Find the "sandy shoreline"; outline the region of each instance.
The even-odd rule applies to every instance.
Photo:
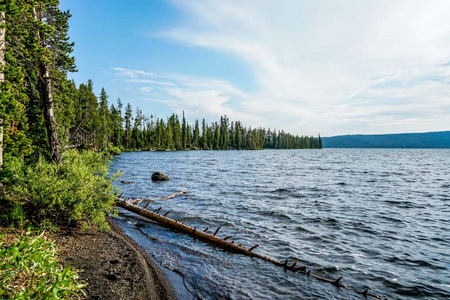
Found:
[[[51,237],[57,245],[59,256],[64,265],[69,264],[82,271],[80,275],[81,279],[89,283],[85,290],[88,299],[176,299],[175,293],[171,285],[162,272],[139,247],[128,237],[123,233],[113,220],[109,219],[111,230],[107,232],[99,232],[92,229],[85,232],[79,230],[55,234]]]

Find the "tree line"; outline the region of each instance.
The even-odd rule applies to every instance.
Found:
[[[137,107],[134,112],[129,103],[124,108],[120,99],[113,104],[109,103],[107,92],[103,88],[98,96],[93,91],[93,84],[90,80],[77,86],[74,81],[68,79],[68,73],[76,71],[75,59],[72,55],[73,45],[68,35],[70,13],[59,9],[59,0],[1,0],[0,5],[0,226],[15,226],[22,229],[41,228],[55,229],[58,225],[77,227],[93,226],[103,229],[107,229],[106,213],[113,213],[117,190],[112,183],[120,174],[108,174],[110,156],[99,152],[141,149],[171,150],[206,149],[321,148],[320,138],[294,136],[282,131],[246,128],[239,121],[231,122],[226,115],[218,122],[207,124],[205,120],[189,125],[183,113],[181,118],[174,114],[164,119],[145,114]],[[8,277],[0,283],[0,298],[29,298],[31,294],[36,298],[65,298],[70,292],[73,296],[83,286],[77,281],[78,276],[67,269],[61,272],[66,280],[60,280],[59,269],[52,267],[34,277],[36,285],[30,284],[27,276],[22,276],[10,287]],[[5,266],[13,272],[16,268],[10,264],[25,266],[27,271],[38,268],[40,261],[29,268],[22,261],[31,245],[24,243],[5,254]],[[39,257],[50,257],[43,243],[31,250]],[[80,151],[76,149],[92,149],[97,151]]]
[[[109,149],[132,150],[175,150],[198,149],[210,150],[247,149],[262,149],[266,148],[281,149],[322,148],[321,137],[299,136],[281,131],[259,128],[245,127],[241,121],[230,121],[226,115],[222,116],[219,121],[208,123],[204,119],[190,124],[186,121],[184,111],[181,117],[176,114],[163,118],[145,114],[137,107],[134,111],[129,103],[124,106],[120,98],[114,103],[110,103],[106,92],[103,88],[98,96],[93,92],[93,82],[90,80],[77,86],[75,82],[67,78],[68,73],[76,71],[75,60],[71,54],[74,44],[69,41],[68,33],[70,13],[59,10],[57,0],[6,0],[1,5],[1,53],[0,57],[1,75],[0,117],[3,121],[4,137],[3,146],[6,156],[34,157],[45,156],[58,163],[62,160],[61,151],[65,148],[88,148],[100,151]]]
[[[69,129],[68,141],[71,146],[88,147],[101,150],[108,150],[108,147],[115,147],[125,150],[185,150],[192,149],[199,150],[262,149],[266,148],[281,149],[321,148],[321,139],[307,136],[295,136],[286,132],[260,128],[247,128],[239,121],[230,121],[226,115],[222,116],[218,122],[207,123],[205,119],[197,120],[192,124],[187,123],[184,111],[180,119],[177,114],[173,114],[165,119],[144,114],[138,106],[134,111],[129,103],[124,107],[120,98],[114,103],[109,106],[107,92],[103,88],[97,102],[92,90],[92,82],[88,81],[87,85],[81,84],[78,90],[79,95],[73,107],[74,115],[73,126]]]

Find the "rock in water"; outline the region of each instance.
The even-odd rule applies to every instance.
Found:
[[[161,172],[154,172],[152,175],[152,181],[164,181],[169,180],[169,177],[165,175]]]
[[[135,182],[131,181],[122,180],[121,183],[124,184],[132,184]]]

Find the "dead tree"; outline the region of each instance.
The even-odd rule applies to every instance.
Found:
[[[40,56],[37,63],[38,87],[39,94],[43,105],[44,116],[51,153],[53,161],[60,164],[63,160],[61,153],[61,147],[57,132],[57,125],[54,110],[54,104],[52,80],[49,64],[44,57]],[[35,7],[33,10],[33,16],[37,22],[44,22],[43,12]],[[46,50],[47,44],[45,35],[38,30],[37,33],[40,43],[40,47]]]
[[[362,292],[356,290],[352,287],[345,285],[341,282],[342,276],[334,280],[314,274],[303,265],[297,266],[298,261],[296,260],[291,264],[287,259],[283,262],[274,259],[254,252],[252,251],[260,245],[258,243],[249,248],[244,248],[242,244],[238,244],[231,240],[232,236],[227,236],[223,238],[219,237],[218,233],[222,226],[218,227],[213,234],[208,232],[208,227],[204,230],[200,230],[194,227],[189,226],[183,223],[178,220],[174,220],[168,217],[169,211],[162,215],[160,213],[163,207],[160,207],[154,211],[147,210],[148,203],[144,208],[134,204],[136,201],[124,201],[121,197],[117,197],[116,200],[117,205],[125,209],[150,219],[171,228],[185,233],[207,242],[221,247],[229,251],[261,259],[290,271],[301,273],[314,278],[318,280],[330,283],[338,287],[350,290],[367,298],[380,299],[378,296],[368,293],[368,289]]]

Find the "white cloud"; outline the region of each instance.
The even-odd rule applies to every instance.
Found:
[[[153,74],[144,71],[138,70],[127,69],[120,67],[113,67],[112,69],[115,71],[117,76],[120,76],[132,78],[136,78],[143,75],[145,76],[149,76]]]
[[[141,79],[136,78],[132,79],[125,79],[125,81],[137,83],[150,84],[154,85],[167,86],[176,86],[176,84],[172,82],[168,81],[159,81],[151,79]]]
[[[281,128],[300,134],[324,133],[329,134],[441,130],[449,129],[440,111],[447,111],[450,100],[449,86],[450,68],[442,66],[450,60],[450,1],[259,1],[187,1],[175,0],[171,2],[182,11],[187,20],[182,27],[160,32],[158,36],[189,46],[210,48],[236,57],[246,62],[253,72],[259,88],[249,94],[242,93],[223,80],[208,80],[205,85],[185,82],[185,86],[167,89],[167,93],[179,101],[177,105],[189,107],[200,112],[239,114],[246,117],[244,123],[260,122],[262,126]],[[133,79],[136,73],[123,72]],[[147,76],[147,72],[143,72],[140,76]]]
[[[249,96],[226,81],[213,78],[200,78],[183,75],[172,75],[171,79],[177,83],[177,87],[166,87],[161,90],[170,101],[166,102],[177,113],[184,111],[191,120],[203,118],[210,121],[218,120],[221,116],[225,114],[233,120],[251,119],[255,118],[252,115],[238,110],[236,105],[230,103],[235,99],[242,100]]]
[[[121,80],[134,83],[140,83],[156,85],[169,86],[176,86],[176,84],[170,81],[165,77],[155,73],[152,73],[141,70],[137,70],[119,67],[111,67],[115,72],[115,76]]]
[[[152,91],[152,88],[147,86],[143,86],[145,87],[140,87],[139,89],[141,92],[148,93]]]
[[[218,120],[222,115],[226,114],[233,120],[254,120],[254,115],[237,110],[239,104],[229,104],[235,99],[246,99],[248,95],[235,87],[230,83],[224,80],[213,78],[202,78],[177,74],[164,75],[152,73],[141,70],[128,69],[120,67],[114,67],[118,80],[134,85],[132,89],[141,92],[140,100],[142,100],[165,104],[172,108],[176,113],[181,114],[183,110],[190,120],[204,118],[210,121]]]

